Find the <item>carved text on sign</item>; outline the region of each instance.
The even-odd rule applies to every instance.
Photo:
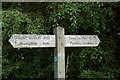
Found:
[[[55,47],[56,42],[55,41],[55,35],[37,35],[31,34],[33,35],[26,34],[28,35],[20,34],[15,34],[10,38],[9,42],[10,41],[13,46],[14,44],[14,47]],[[98,45],[100,41],[98,37],[96,36],[98,35],[65,35],[64,38],[65,42],[64,43],[65,47],[79,47],[83,46],[81,47],[86,46],[96,46]]]

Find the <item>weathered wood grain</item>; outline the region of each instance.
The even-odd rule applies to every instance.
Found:
[[[55,78],[56,78],[60,79],[65,80],[65,52],[64,39],[64,28],[60,27],[57,27],[55,30],[56,46],[55,50],[56,49],[55,55],[53,55],[57,57],[57,62],[53,62],[55,63],[54,66],[56,68],[54,68],[56,72],[54,74]]]

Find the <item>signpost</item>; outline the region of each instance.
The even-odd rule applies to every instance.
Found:
[[[55,47],[56,45],[55,35],[40,35],[30,34],[32,35],[28,34],[24,35],[26,34],[13,34],[11,38],[10,37],[9,41],[13,46],[15,48],[23,48],[38,47]],[[99,42],[100,42],[98,37],[96,36],[98,35],[65,35],[63,36],[64,40],[65,44],[64,42],[65,47],[83,47],[94,46],[98,46]]]
[[[26,48],[39,47],[55,47],[55,36],[53,35],[38,35],[32,34],[34,35],[26,34],[27,35],[21,34],[13,34],[11,38],[10,37],[9,41],[13,46],[15,48]]]
[[[98,45],[100,41],[97,35],[64,35],[64,28],[60,27],[56,27],[54,30],[54,34],[56,35],[43,35],[27,34],[13,34],[11,38],[10,37],[9,41],[15,49],[16,48],[25,48],[40,47],[55,47],[54,60],[54,77],[55,79],[59,78],[63,78],[65,80],[65,47],[87,47],[98,46]]]

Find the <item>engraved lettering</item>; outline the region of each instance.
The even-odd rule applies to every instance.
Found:
[[[20,42],[19,45],[36,45],[38,43],[33,42],[29,43],[31,42],[26,43]]]
[[[44,45],[49,45],[49,43],[47,42],[45,43],[42,44]]]

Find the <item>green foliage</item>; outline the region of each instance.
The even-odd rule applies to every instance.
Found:
[[[47,76],[48,79],[52,77],[53,77],[54,67],[53,60],[53,56],[54,52],[53,48],[49,48],[43,49],[45,48],[37,49],[16,49],[12,48],[8,42],[8,41],[12,34],[53,34],[53,29],[58,26],[64,27],[65,29],[65,34],[73,34],[71,35],[77,34],[83,35],[89,34],[93,35],[98,35],[101,41],[98,47],[84,48],[66,48],[66,57],[70,55],[68,67],[68,72],[65,74],[68,75],[68,78],[119,78],[120,66],[119,64],[120,58],[119,52],[120,48],[119,44],[120,44],[119,40],[120,40],[119,34],[120,30],[119,25],[120,21],[119,20],[119,12],[120,4],[118,3],[81,3],[80,2],[74,3],[67,2],[65,3],[3,3],[2,19],[3,46],[3,78],[11,77],[22,78],[44,78]]]
[[[3,71],[2,75],[3,73],[3,78],[10,78],[8,77],[12,74],[11,78],[12,77],[19,78],[44,78],[46,75],[48,79],[49,78],[53,77],[52,73],[54,68],[53,69],[54,64],[53,63],[52,54],[54,50],[52,49],[35,49],[37,50],[33,49],[20,49],[20,50],[12,48],[11,46],[5,45],[3,47]],[[51,50],[51,52],[48,52],[48,50]],[[43,53],[48,53],[46,54]],[[45,56],[47,57],[44,57]]]
[[[54,4],[53,2],[53,4],[48,6],[48,10],[50,10],[53,12],[50,12],[50,16],[49,21],[51,22],[53,27],[60,26],[67,28],[67,29],[66,33],[73,34],[86,34],[81,31],[82,30],[86,30],[84,31],[91,29],[91,32],[87,33],[88,34],[100,34],[104,32],[108,32],[107,33],[111,31],[110,27],[108,26],[111,26],[113,23],[114,25],[112,15],[113,15],[113,11],[111,10],[111,6],[110,8],[106,7],[106,5],[110,5],[111,4],[95,3],[83,3],[85,4],[81,3],[60,3]],[[54,7],[57,5],[57,8]],[[112,24],[109,24],[110,23]]]
[[[107,72],[96,72],[93,70],[83,70],[82,74],[81,72],[80,78],[115,78],[113,73]]]
[[[14,9],[12,10],[3,11],[3,16],[2,14],[3,18],[3,21],[2,19],[3,23],[2,22],[3,30],[3,42],[6,40],[8,40],[12,34],[44,34],[48,31],[46,31],[44,26],[42,25],[44,25],[44,21],[43,17],[35,14],[29,15],[31,14],[24,14],[20,11],[15,9],[14,11]]]
[[[86,68],[84,67],[87,66],[87,68],[94,70],[99,70],[99,67],[100,69],[103,64],[109,65],[107,64],[111,64],[111,61],[113,64],[114,61],[112,55],[113,57],[113,52],[111,51],[106,51],[100,48],[85,48],[87,49],[83,49],[80,55],[80,59],[82,59],[82,63],[81,61],[80,64],[87,64],[82,67]]]

